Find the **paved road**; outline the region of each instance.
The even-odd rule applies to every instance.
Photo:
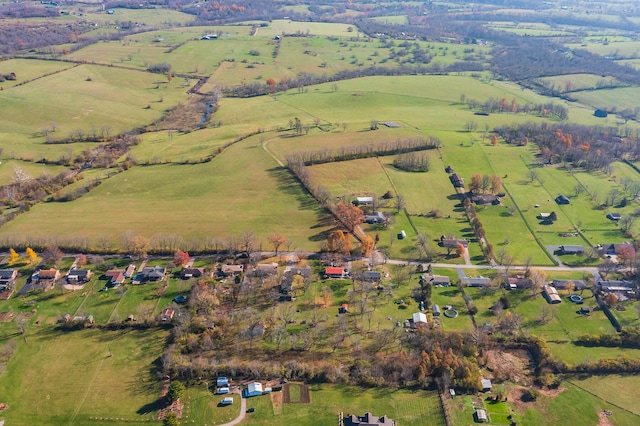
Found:
[[[409,265],[416,266],[420,264],[425,268],[429,265],[440,268],[461,269],[492,270],[504,271],[506,267],[499,265],[475,265],[459,264],[437,263],[406,261],[389,259],[385,263],[400,265]],[[545,271],[573,271],[590,273],[597,277],[598,271],[596,267],[580,267],[558,266],[553,266],[549,267],[533,267]],[[518,271],[528,269],[524,266],[512,266],[508,268],[511,271]]]

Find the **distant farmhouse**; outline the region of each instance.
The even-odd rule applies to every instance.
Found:
[[[501,203],[500,199],[496,195],[488,194],[476,194],[478,195],[473,195],[471,198],[472,202],[477,205],[500,205]]]
[[[427,274],[423,274],[421,278],[422,282],[430,284],[434,286],[441,286],[446,287],[450,286],[450,279],[448,276],[444,276]]]
[[[18,275],[18,271],[13,269],[2,269],[0,272],[0,292],[6,291],[14,288]]]
[[[84,270],[72,268],[66,278],[66,279],[69,284],[84,283],[88,282],[92,276],[92,270]]]
[[[384,223],[386,219],[383,213],[381,212],[375,212],[371,215],[369,215],[365,216],[364,222],[368,224],[382,224]]]
[[[325,270],[325,274],[324,274],[326,278],[345,278],[349,276],[349,275],[348,271],[340,267],[326,267]]]
[[[585,250],[584,246],[580,245],[561,245],[558,250],[559,254],[584,254]]]
[[[146,282],[156,282],[164,280],[166,273],[166,268],[159,266],[155,266],[153,267],[146,267],[142,269],[141,276],[141,281]]]
[[[183,267],[180,272],[180,276],[182,279],[197,278],[201,277],[205,274],[204,268]]]
[[[491,283],[491,279],[481,276],[477,276],[479,277],[465,277],[461,278],[461,282],[469,287],[486,287],[490,285]]]
[[[449,176],[450,180],[454,187],[455,188],[464,188],[464,180],[459,174],[455,173]]]
[[[104,275],[108,279],[107,287],[116,287],[123,284],[125,280],[124,270],[119,269],[115,270],[110,270],[106,271]]]
[[[58,270],[51,268],[53,269],[42,269],[35,272],[32,276],[32,290],[40,289],[44,291],[54,288],[56,282],[60,277],[60,273]]]

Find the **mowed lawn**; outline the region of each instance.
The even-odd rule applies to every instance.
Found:
[[[439,426],[444,424],[444,419],[441,411],[437,393],[433,392],[384,389],[367,389],[350,386],[334,385],[311,385],[311,404],[298,403],[282,404],[281,412],[274,405],[270,396],[255,397],[247,400],[247,407],[255,407],[255,413],[248,414],[246,424],[251,425],[272,425],[276,424],[323,425],[337,424],[339,413],[363,415],[367,411],[379,416],[385,415],[396,421],[397,425],[410,426]]]
[[[301,191],[299,186],[261,147],[258,136],[232,146],[211,162],[194,165],[173,165],[137,166],[110,179],[79,199],[68,203],[51,203],[39,204],[3,228],[4,235],[82,235],[94,239],[106,235],[116,244],[120,235],[129,230],[148,237],[158,234],[178,234],[187,239],[202,240],[207,237],[237,237],[246,230],[254,231],[265,243],[269,233],[280,232],[292,241],[292,248],[317,250],[321,241],[326,239],[325,232],[333,226],[333,222],[311,197]]]
[[[8,424],[19,425],[81,425],[96,424],[91,418],[115,419],[111,421],[148,421],[154,419],[160,387],[154,373],[154,360],[161,355],[167,335],[166,331],[138,331],[130,329],[111,331],[88,329],[63,334],[48,327],[30,333],[25,340],[21,339],[7,371],[0,379],[0,395],[9,408],[1,414]]]

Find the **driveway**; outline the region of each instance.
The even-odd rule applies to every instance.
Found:
[[[242,398],[241,391],[237,389],[232,392],[240,395],[241,397],[241,407],[239,415],[235,419],[230,422],[229,422],[218,426],[233,426],[238,424],[243,421],[246,413],[246,407],[247,403],[245,398]]]

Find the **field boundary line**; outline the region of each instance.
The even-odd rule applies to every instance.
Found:
[[[629,413],[635,416],[636,416],[640,417],[640,414],[632,411],[626,408],[620,406],[598,395],[597,395],[590,391],[578,385],[572,381],[568,380],[566,381],[571,384],[573,386],[589,394],[598,399],[603,401],[613,406]]]
[[[559,262],[553,257],[542,243],[524,216],[523,212],[507,187],[507,185],[503,183],[503,188],[509,196],[520,216],[522,221],[523,221],[536,242],[554,266],[558,266]],[[486,160],[494,174],[497,174],[491,162],[488,157],[484,148],[480,143],[480,147]],[[529,166],[521,155],[520,158],[527,167]]]
[[[91,388],[97,377],[102,367],[107,356],[103,357],[92,378],[90,382],[86,388],[86,390],[80,402],[71,417],[68,424],[72,425],[79,412],[85,401],[87,396],[91,390]]]
[[[129,291],[129,290],[125,288],[127,291],[123,294],[122,295],[112,310],[112,311],[107,321],[107,324],[110,323],[112,318],[118,307],[126,296],[126,295]]]
[[[393,189],[396,195],[396,199],[400,195],[395,185],[388,172],[384,166],[381,162],[379,156],[375,157],[378,163],[385,174]],[[419,234],[417,228],[414,223],[406,208],[406,207],[402,209],[403,212],[407,218],[416,236]]]
[[[77,316],[80,310],[89,296],[89,292],[93,291],[95,286],[98,281],[99,280],[96,280],[88,291],[86,296],[84,296],[82,301],[75,311],[74,316]]]
[[[273,138],[266,140],[262,142],[262,146],[263,150],[277,162],[280,166],[281,167],[285,168],[285,164],[268,149],[268,144],[271,140],[275,139]]]

